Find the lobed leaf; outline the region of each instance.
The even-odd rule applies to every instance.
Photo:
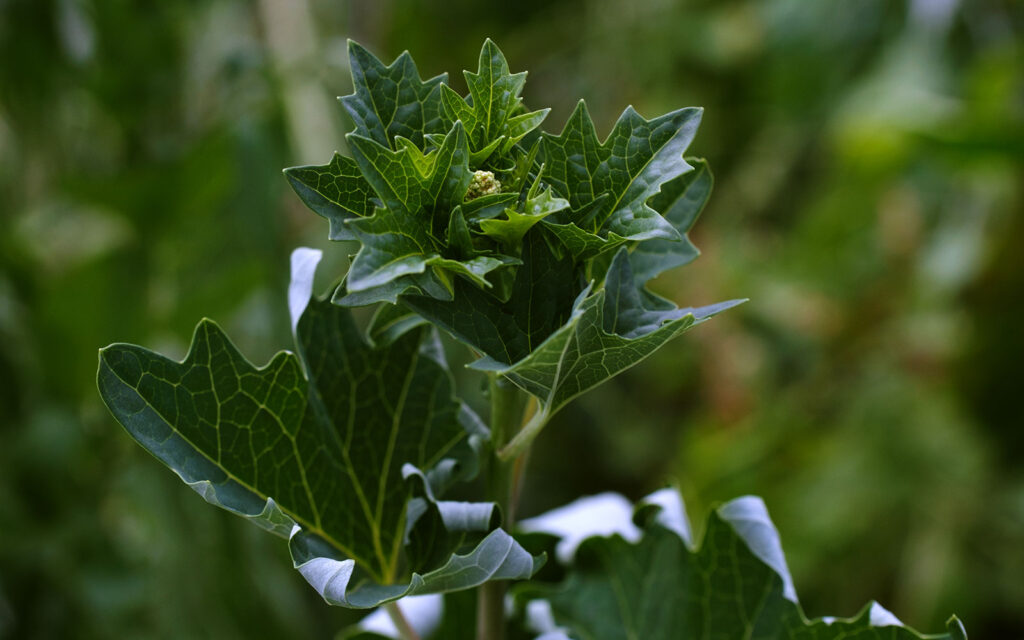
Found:
[[[574,211],[585,211],[587,206],[603,195],[608,194],[596,212],[588,212],[594,223],[588,223],[580,213],[568,220],[589,231],[606,231],[634,241],[657,238],[679,240],[679,231],[646,203],[662,185],[691,169],[681,156],[695,135],[703,110],[696,108],[681,109],[648,121],[630,107],[624,111],[603,143],[599,141],[591,118],[584,102],[580,101],[559,136],[543,132],[540,159],[546,166],[546,178],[558,193],[569,200]]]
[[[500,148],[500,155],[508,153],[512,147],[541,124],[551,109],[545,109],[523,113],[521,94],[526,78],[526,72],[511,74],[504,55],[492,40],[487,39],[480,50],[477,72],[464,71],[470,95],[465,99],[446,85],[442,86],[440,100],[445,118],[449,123],[461,120],[469,134],[473,166],[479,166]]]
[[[608,272],[604,288],[592,293],[587,289],[579,296],[567,321],[523,358],[512,363],[503,362],[490,354],[470,365],[474,369],[496,372],[540,399],[542,413],[549,417],[574,398],[643,360],[667,341],[718,313],[743,302],[736,300],[700,308],[680,309],[671,304],[652,307],[636,286],[626,249],[620,249]]]
[[[282,351],[261,369],[249,363],[215,324],[207,319],[199,324],[186,359],[178,363],[135,345],[116,344],[101,350],[98,383],[106,405],[133,437],[210,502],[244,516],[270,531],[286,536],[298,570],[332,603],[365,608],[407,594],[471,587],[492,576],[528,577],[526,553],[496,526],[492,506],[439,506],[432,492],[476,465],[471,439],[486,437],[478,418],[454,397],[451,376],[430,333],[416,328],[377,348],[367,345],[347,310],[309,295],[318,252],[298,250],[293,257],[295,277],[290,297],[298,356]],[[464,556],[451,555],[465,543],[468,530],[487,536]],[[427,530],[434,540],[425,546],[420,532]],[[432,553],[409,553],[409,543]],[[487,517],[464,517],[485,512]]]
[[[648,204],[657,211],[674,227],[681,237],[680,241],[654,239],[638,244],[630,256],[631,264],[638,283],[644,283],[671,269],[688,264],[698,257],[700,252],[689,239],[687,234],[708,201],[713,184],[713,177],[706,162],[700,158],[687,160],[695,169],[662,185],[661,190],[650,199]]]
[[[290,184],[302,201],[312,210],[329,221],[329,239],[334,240],[351,240],[356,238],[345,225],[346,221],[371,215],[376,207],[373,190],[363,176],[354,160],[336,153],[331,163],[321,166],[302,166],[285,169],[284,173]]]
[[[642,532],[628,520],[615,526],[623,535],[587,538],[577,550],[567,579],[560,585],[527,584],[519,590],[518,600],[528,602],[532,628],[545,640],[618,640],[622,638],[641,638],[645,640],[734,639],[840,640],[848,637],[869,640],[967,640],[960,621],[951,617],[946,634],[924,636],[910,629],[875,602],[851,619],[821,618],[808,621],[799,606],[776,531],[760,498],[743,497],[721,506],[709,518],[701,547],[694,549],[679,495],[672,491],[658,502],[678,505],[674,513],[662,513],[659,506],[640,506],[635,518],[648,520]],[[537,530],[579,529],[543,516],[525,524]],[[575,510],[576,526],[588,519]]]
[[[348,44],[348,53],[355,93],[339,99],[355,125],[355,134],[394,149],[396,135],[407,138],[420,148],[424,146],[425,135],[443,133],[446,128],[441,119],[440,85],[447,80],[447,74],[442,74],[423,82],[411,56],[406,50],[389,65],[385,65],[365,48],[350,40]]]

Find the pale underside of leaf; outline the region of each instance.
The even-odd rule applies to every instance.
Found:
[[[947,635],[923,636],[912,630],[874,602],[851,619],[823,618],[809,621],[801,612],[783,556],[778,535],[760,498],[744,497],[725,504],[710,516],[701,546],[696,549],[687,536],[690,528],[677,493],[673,491],[680,515],[663,516],[664,500],[641,503],[634,517],[617,515],[621,522],[600,521],[601,528],[623,531],[625,536],[589,537],[577,551],[565,583],[558,586],[524,585],[518,598],[531,601],[529,626],[545,640],[618,640],[626,637],[646,640],[733,639],[841,640],[849,637],[867,640],[967,640],[959,621],[951,618]],[[583,512],[604,506],[595,503],[570,512],[576,523],[539,515],[533,529],[558,534],[562,528],[578,534],[596,521]],[[648,520],[642,533],[631,520]]]

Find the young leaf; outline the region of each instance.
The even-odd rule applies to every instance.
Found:
[[[680,500],[676,497],[679,512],[666,518],[656,507],[641,507],[636,516],[650,518],[645,532],[628,535],[633,523],[622,522],[627,536],[590,537],[577,550],[569,576],[561,586],[525,585],[520,591],[519,600],[531,600],[532,626],[546,640],[618,640],[622,638],[642,638],[646,640],[679,640],[693,638],[786,638],[816,640],[839,640],[853,637],[866,640],[967,640],[961,624],[955,617],[950,620],[948,634],[925,637],[908,628],[875,602],[851,619],[822,618],[808,621],[800,608],[775,529],[760,498],[744,497],[725,504],[710,516],[701,548],[693,550]],[[543,522],[532,528],[545,531]]]
[[[495,43],[488,38],[482,47],[479,58],[478,71],[474,73],[467,71],[464,74],[472,99],[481,138],[478,142],[491,141],[500,135],[507,120],[521,102],[519,95],[525,83],[526,72],[511,74],[506,59]]]
[[[500,155],[507,154],[513,146],[542,123],[550,109],[544,109],[522,114],[522,101],[519,95],[524,85],[527,73],[523,72],[511,74],[504,55],[493,41],[487,38],[480,52],[477,72],[464,71],[470,94],[464,99],[446,85],[442,87],[441,100],[445,117],[450,123],[461,119],[467,130],[473,155],[471,163],[477,167],[500,148]]]
[[[568,207],[568,202],[561,198],[554,197],[550,189],[534,197],[526,200],[524,207],[524,212],[521,213],[512,208],[505,208],[505,219],[496,219],[482,220],[479,224],[482,232],[486,235],[493,238],[506,247],[518,247],[523,237],[530,228],[545,218]]]
[[[504,532],[494,531],[464,557],[451,555],[457,546],[445,550],[449,558],[439,569],[416,561],[407,551],[410,503],[412,499],[433,501],[428,475],[450,476],[456,460],[466,469],[475,468],[475,454],[469,445],[469,434],[480,432],[479,420],[454,397],[451,377],[428,333],[415,329],[377,349],[367,345],[345,309],[311,297],[312,269],[307,250],[294,255],[295,274],[290,299],[299,357],[283,351],[262,369],[249,364],[214,323],[205,319],[198,327],[186,360],[177,363],[138,346],[117,344],[101,350],[98,383],[106,404],[131,435],[210,502],[247,517],[271,531],[287,537],[298,569],[331,602],[348,606],[372,606],[401,595],[475,586],[487,572],[465,572],[466,563],[485,563],[493,575],[526,577],[526,554]],[[481,535],[494,526],[493,517],[470,519]],[[336,570],[329,582],[317,583],[325,565]],[[449,522],[438,506],[437,517]]]
[[[353,41],[349,41],[348,50],[354,88],[354,93],[340,99],[343,106],[355,123],[355,134],[370,139],[383,146],[395,148],[394,136],[403,136],[422,149],[425,135],[443,133],[446,129],[441,118],[440,85],[447,80],[447,74],[442,74],[426,81],[422,81],[410,54],[404,51],[391,65],[386,66],[367,50]]]
[[[575,217],[569,220],[584,229],[608,231],[633,241],[657,238],[678,240],[679,232],[646,202],[662,185],[691,169],[681,156],[694,137],[703,111],[698,108],[681,109],[648,121],[630,107],[624,111],[603,143],[599,142],[594,125],[584,102],[580,101],[559,136],[543,133],[540,158],[547,168],[545,177],[558,193],[569,200],[574,211],[581,210],[603,194],[610,194],[594,216],[594,227]]]
[[[385,206],[370,217],[350,220],[347,225],[362,244],[346,278],[346,290],[350,295],[375,291],[380,295],[363,297],[363,302],[394,301],[396,295],[411,288],[423,293],[450,300],[453,286],[444,272],[466,277],[484,287],[490,286],[484,276],[495,269],[516,263],[501,256],[481,256],[463,261],[442,257],[444,244],[441,240],[451,219],[451,212],[461,203],[472,178],[469,168],[466,135],[460,122],[456,122],[439,149],[424,155],[414,148],[401,144],[397,152],[366,138],[350,133],[348,138],[357,164]],[[420,275],[429,285],[405,276]]]
[[[591,260],[612,251],[629,241],[611,231],[604,237],[585,231],[573,223],[563,224],[558,224],[545,221],[544,227],[564,248],[572,258],[574,262],[583,262]],[[651,240],[650,242],[672,242],[665,240]],[[643,246],[642,242],[638,247]]]

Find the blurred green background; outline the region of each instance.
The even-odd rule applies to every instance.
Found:
[[[524,517],[588,493],[615,489],[635,499],[671,480],[680,484],[696,521],[716,502],[750,492],[763,495],[780,531],[807,614],[851,615],[872,597],[921,630],[937,630],[956,611],[975,638],[1024,638],[1024,255],[1024,13],[1018,0],[632,0],[522,0],[504,7],[465,0],[346,2],[319,0],[0,0],[0,638],[329,638],[352,616],[327,607],[291,568],[281,541],[207,505],[131,441],[101,405],[94,383],[97,348],[115,341],[136,342],[180,358],[199,318],[213,316],[258,363],[289,343],[285,300],[288,252],[299,244],[327,248],[332,269],[345,267],[344,247],[328,247],[326,223],[302,207],[279,173],[284,166],[322,163],[344,145],[345,122],[334,97],[351,91],[344,42],[353,37],[387,60],[409,48],[425,77],[448,71],[458,89],[485,36],[495,38],[515,69],[531,71],[524,94],[531,107],[553,106],[545,128],[558,132],[578,97],[584,97],[603,133],[628,103],[648,117],[688,104],[706,106],[705,121],[691,152],[708,158],[717,178],[715,194],[692,236],[705,253],[696,263],[657,280],[659,290],[685,306],[747,296],[751,302],[700,328],[560,414],[538,442],[524,494]]]

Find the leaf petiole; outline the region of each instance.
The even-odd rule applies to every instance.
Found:
[[[384,608],[398,632],[402,640],[420,640],[419,636],[405,617],[399,606],[397,601],[385,603]]]
[[[546,407],[539,405],[537,409],[533,414],[530,419],[510,441],[495,454],[502,461],[507,462],[516,458],[525,453],[536,437],[548,422],[550,415]]]

